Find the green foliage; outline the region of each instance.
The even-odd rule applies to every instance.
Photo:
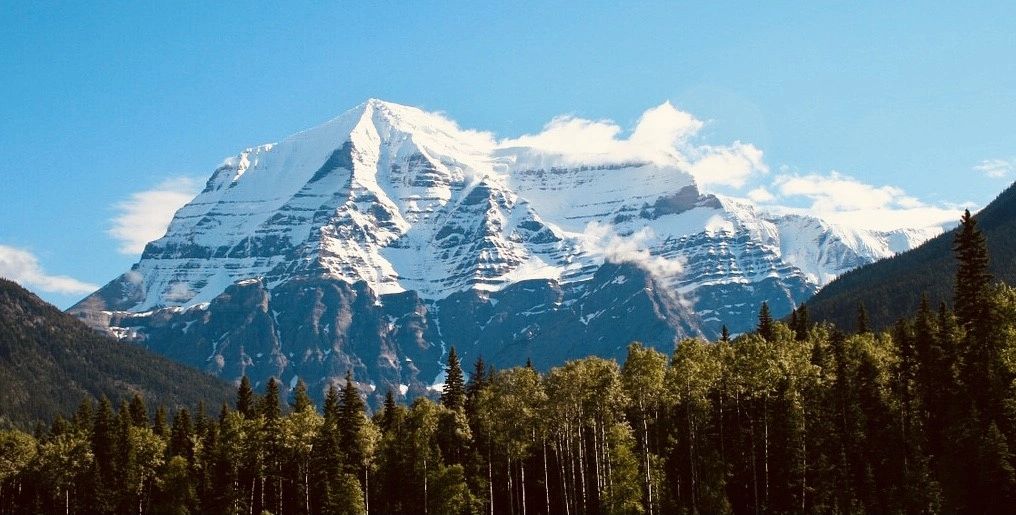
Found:
[[[136,344],[122,342],[100,335],[73,317],[60,311],[11,281],[0,279],[0,427],[15,426],[27,431],[40,422],[48,425],[57,415],[70,416],[85,398],[93,402],[104,396],[116,402],[132,399],[136,394],[155,405],[163,404],[172,407],[196,405],[199,400],[223,400],[233,395],[228,385],[211,376],[161,357]],[[138,425],[147,417],[142,405],[132,406],[132,415]]]
[[[273,379],[260,399],[246,380],[240,383],[236,412],[224,405],[216,424],[200,408],[193,422],[187,409],[175,409],[171,429],[161,405],[151,426],[141,396],[122,403],[118,413],[104,396],[95,407],[84,401],[68,420],[58,416],[34,436],[17,430],[0,431],[0,512],[85,513],[437,513],[992,513],[1016,500],[1016,288],[982,281],[965,293],[979,306],[959,317],[942,304],[936,313],[925,298],[913,319],[901,320],[886,333],[866,326],[863,308],[856,310],[859,331],[848,335],[827,324],[810,324],[806,309],[796,311],[788,324],[772,320],[763,305],[757,332],[711,342],[690,339],[679,342],[670,357],[633,341],[624,365],[595,356],[571,361],[542,374],[530,365],[493,372],[479,359],[469,383],[446,388],[440,404],[421,396],[407,408],[389,390],[381,411],[369,417],[358,385],[349,373],[341,392],[332,384],[320,414],[299,387],[289,412],[282,408],[278,384]],[[456,354],[449,352],[449,378],[459,366]]]
[[[442,404],[449,409],[456,410],[465,408],[466,391],[464,378],[460,363],[454,346],[452,346],[449,351],[446,369],[445,383],[443,387],[441,399]]]

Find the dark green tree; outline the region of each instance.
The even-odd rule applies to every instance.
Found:
[[[246,418],[253,418],[256,414],[257,403],[255,394],[248,377],[244,375],[241,380],[237,393],[236,407],[238,412]]]
[[[445,383],[442,390],[441,401],[444,406],[452,410],[459,410],[464,408],[466,399],[466,391],[464,378],[459,359],[454,346],[452,346],[449,351],[446,369],[445,370],[446,374]]]
[[[991,278],[988,268],[988,255],[986,239],[977,227],[977,223],[967,209],[961,219],[961,226],[954,241],[953,249],[958,263],[954,296],[954,309],[960,324],[969,331],[978,332],[989,329],[981,326],[987,321],[987,303],[986,294]]]
[[[264,396],[259,399],[258,412],[268,420],[273,421],[278,420],[281,416],[280,398],[281,398],[279,383],[274,377],[270,377],[267,384]]]
[[[863,334],[870,331],[869,324],[869,319],[867,311],[863,302],[858,302],[857,308],[856,329],[856,333]]]
[[[168,448],[170,456],[181,456],[185,458],[189,461],[193,461],[193,443],[191,439],[193,434],[193,427],[190,415],[186,408],[182,408],[174,414]]]
[[[291,404],[293,411],[298,412],[303,411],[308,408],[313,407],[313,403],[308,394],[305,382],[301,379],[299,379],[294,390],[293,396],[293,400]]]
[[[771,315],[769,306],[767,302],[763,302],[759,311],[757,329],[758,334],[767,340],[772,340],[774,336],[774,321]]]

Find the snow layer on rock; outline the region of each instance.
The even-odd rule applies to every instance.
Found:
[[[528,147],[499,147],[489,134],[462,129],[441,115],[373,99],[321,125],[273,143],[247,149],[217,167],[201,193],[177,212],[164,237],[149,244],[138,264],[122,278],[125,299],[140,299],[128,309],[137,312],[163,306],[190,306],[208,302],[235,282],[257,278],[270,288],[297,277],[328,277],[351,282],[364,281],[378,294],[414,291],[424,298],[437,300],[467,289],[494,291],[527,279],[548,279],[564,283],[588,279],[604,261],[637,263],[692,300],[701,288],[725,285],[752,285],[772,278],[802,280],[815,290],[845,271],[910,248],[934,235],[927,231],[872,232],[836,226],[812,217],[762,212],[745,201],[702,194],[683,163],[666,159],[617,161],[604,154],[559,154]],[[716,306],[700,306],[700,314],[707,314]]]

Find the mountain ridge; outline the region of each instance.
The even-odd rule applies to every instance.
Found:
[[[27,427],[36,422],[49,423],[55,415],[72,412],[84,398],[96,399],[104,395],[116,402],[139,392],[152,406],[163,402],[171,408],[182,406],[193,408],[202,400],[211,409],[232,397],[232,387],[224,382],[126,342],[119,341],[97,334],[76,319],[62,312],[14,282],[0,278],[0,424],[13,424]]]
[[[952,304],[956,265],[952,247],[957,229],[953,229],[924,243],[917,248],[845,273],[822,289],[806,303],[810,316],[817,320],[831,321],[844,328],[854,327],[855,321],[853,317],[859,303],[864,303],[872,327],[886,328],[900,318],[912,315],[919,307],[921,295],[926,294],[932,306],[944,302],[948,305]],[[1016,285],[1016,241],[1012,236],[1016,231],[1016,183],[1012,183],[982,210],[972,215],[987,238],[989,254],[989,268],[997,280]]]
[[[325,381],[337,367],[355,365],[364,382],[425,390],[440,372],[404,365],[420,348],[427,351],[426,361],[437,363],[449,345],[456,345],[464,359],[494,355],[525,341],[533,330],[496,324],[504,333],[487,333],[462,347],[439,329],[451,315],[467,333],[469,324],[486,327],[486,304],[510,298],[519,305],[518,317],[539,320],[540,334],[558,334],[561,327],[576,327],[570,308],[549,310],[554,317],[532,314],[547,303],[534,292],[548,292],[592,312],[615,313],[614,303],[634,302],[630,316],[651,326],[662,320],[669,331],[608,331],[612,338],[639,339],[668,351],[681,337],[716,336],[725,323],[735,332],[749,330],[759,305],[768,301],[776,316],[789,312],[833,277],[931,236],[927,231],[866,231],[833,225],[809,216],[765,213],[744,200],[702,192],[690,172],[688,159],[674,152],[612,152],[601,148],[547,149],[522,139],[498,143],[490,134],[463,129],[440,115],[373,99],[318,126],[275,143],[251,147],[217,167],[201,193],[177,212],[165,236],[148,244],[136,266],[68,310],[81,319],[170,355],[187,354],[188,363],[231,377],[268,355],[285,365],[253,368],[288,377],[298,369],[326,370]],[[230,333],[225,326],[197,341],[159,320],[187,320],[189,329],[212,321],[194,313],[235,302],[228,290],[255,279],[264,288],[263,300],[245,307],[279,314],[307,312],[308,306],[294,304],[293,285],[308,284],[325,312],[378,321],[371,334],[357,333],[362,341],[393,342],[390,355],[363,362],[347,332],[351,325],[336,319],[320,349],[277,332],[285,323],[258,323],[259,344],[273,346],[270,354],[233,353],[229,364],[217,345]],[[538,338],[542,350],[533,361],[613,351],[615,344],[562,354],[549,348],[566,343]],[[631,292],[611,274],[618,267],[635,266],[644,288]],[[466,320],[441,311],[450,298],[469,298]],[[207,360],[173,347],[181,342],[205,347]],[[389,301],[398,306],[389,323],[377,318]],[[533,285],[533,298],[520,299],[519,284]],[[368,297],[382,304],[380,312],[355,300]],[[587,290],[616,292],[582,297]],[[396,335],[415,331],[414,342]],[[507,358],[497,366],[516,364]]]

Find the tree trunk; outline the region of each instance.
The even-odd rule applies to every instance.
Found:
[[[559,481],[561,488],[562,495],[561,496],[564,503],[566,515],[570,515],[571,507],[569,496],[569,489],[567,485],[567,480],[566,469],[562,450],[561,439],[562,437],[559,435],[555,443],[556,449],[556,455],[558,466],[560,472]]]
[[[588,500],[586,492],[586,485],[585,470],[586,466],[585,461],[585,453],[584,434],[583,427],[580,425],[578,433],[579,447],[578,451],[579,465],[579,472],[581,487],[582,511],[583,513],[588,512]]]
[[[522,515],[526,515],[526,488],[525,471],[525,467],[524,458],[521,458],[519,462],[520,470],[520,479],[521,501],[521,511]]]
[[[643,438],[642,437],[643,458],[644,478],[646,497],[647,515],[653,515],[652,491],[651,470],[651,466],[649,454],[648,427],[647,415],[645,411],[642,399],[639,399],[639,411],[641,415]]]
[[[488,468],[488,483],[489,505],[490,515],[494,515],[494,505],[492,472],[492,468],[491,453],[488,444],[487,460]]]
[[[424,457],[424,513],[425,515],[429,513],[428,489],[427,472],[428,472],[427,459],[428,458]]]
[[[763,397],[764,446],[764,476],[765,490],[764,501],[767,510],[769,506],[769,459],[768,461],[769,455],[769,442],[768,438],[769,434],[768,419],[768,394]]]
[[[512,480],[513,472],[512,461],[510,457],[507,460],[508,465],[507,470],[507,494],[509,502],[509,512],[514,515],[515,511],[515,499],[513,490],[512,485]]]
[[[546,513],[550,515],[550,503],[549,480],[546,437],[542,437],[543,459],[545,500]]]
[[[304,466],[304,472],[303,476],[304,480],[304,489],[305,507],[305,511],[308,515],[311,513],[310,508],[309,480],[309,464],[305,463]]]

